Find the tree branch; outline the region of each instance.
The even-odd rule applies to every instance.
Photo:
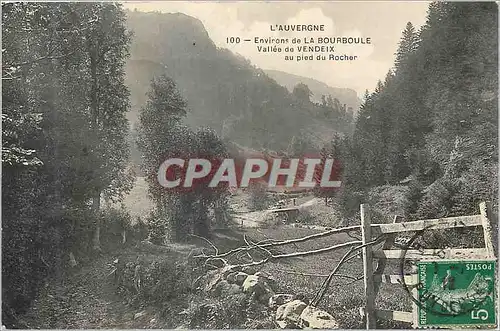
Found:
[[[198,238],[208,243],[215,251],[215,255],[217,255],[219,254],[219,250],[218,249],[212,242],[205,238],[194,234],[187,234],[192,237]]]
[[[330,274],[320,274],[306,273],[298,272],[290,270],[277,269],[273,269],[273,271],[282,272],[284,273],[298,275],[307,277],[311,277],[326,278],[330,276]],[[355,280],[359,280],[359,277],[355,277],[350,275],[342,274],[336,274],[334,275],[341,278],[345,278]]]
[[[340,228],[334,229],[327,231],[299,238],[287,240],[273,242],[260,245],[258,247],[272,247],[281,246],[303,242],[323,237],[329,236],[334,234],[343,233],[354,231],[360,229],[359,225],[355,226]],[[248,246],[246,247],[240,247],[218,255],[214,256],[207,256],[210,257],[226,257],[235,253],[242,251],[247,251],[252,250],[258,248],[255,246]],[[197,257],[201,257],[205,258],[206,256],[194,256]]]
[[[320,288],[320,289],[311,302],[311,306],[316,307],[320,302],[324,296],[328,288],[333,277],[339,269],[348,259],[350,255],[359,250],[367,246],[376,244],[380,242],[382,238],[385,238],[385,236],[380,236],[374,240],[365,244],[353,247],[343,256],[336,266],[332,271],[329,276],[324,282]]]
[[[261,265],[268,262],[283,259],[295,257],[299,257],[311,255],[320,254],[347,247],[360,244],[362,242],[357,241],[349,242],[327,247],[314,250],[298,252],[285,254],[276,255],[272,255],[265,259],[258,261],[254,261],[251,263],[236,265],[234,267],[248,267]],[[210,260],[213,258],[221,258],[219,257],[209,257],[208,260]],[[360,245],[356,247],[361,247]]]

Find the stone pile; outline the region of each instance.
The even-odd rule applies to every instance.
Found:
[[[204,284],[199,288],[215,296],[229,296],[243,293],[249,298],[250,302],[266,305],[274,314],[275,323],[282,329],[338,329],[339,325],[332,315],[322,310],[312,306],[301,296],[289,294],[276,294],[277,283],[271,276],[261,272],[254,273],[248,269],[244,271],[239,268],[232,266],[225,267],[211,271],[204,277]]]

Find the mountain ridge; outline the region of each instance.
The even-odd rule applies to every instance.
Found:
[[[330,141],[334,134],[351,132],[352,118],[328,108],[323,108],[309,100],[301,100],[273,79],[263,70],[255,66],[247,59],[224,48],[217,47],[210,38],[208,33],[200,20],[181,13],[168,13],[127,11],[127,26],[134,34],[126,69],[126,81],[131,93],[131,109],[129,119],[133,125],[137,122],[139,110],[146,102],[151,79],[164,73],[174,80],[180,93],[187,102],[188,114],[185,123],[192,127],[208,126],[215,130],[220,136],[245,146],[262,149],[286,150],[295,136],[311,140],[309,145],[319,148]]]
[[[267,75],[275,80],[279,84],[287,88],[292,93],[294,86],[300,83],[303,83],[307,85],[313,93],[312,98],[311,96],[312,101],[320,103],[322,95],[328,96],[329,95],[339,100],[341,104],[346,104],[347,106],[352,108],[354,113],[357,113],[362,103],[355,90],[348,88],[333,87],[322,81],[312,78],[293,74],[279,70],[266,69],[265,71]]]

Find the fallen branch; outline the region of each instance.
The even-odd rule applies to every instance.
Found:
[[[267,249],[263,247],[257,243],[253,243],[252,241],[248,240],[248,241],[251,245],[256,247],[262,250],[267,254],[269,255],[267,256],[272,256],[273,254]]]
[[[215,255],[217,255],[219,254],[219,250],[218,249],[212,242],[205,238],[197,235],[192,234],[188,234],[189,236],[201,239],[209,244],[215,251]],[[198,256],[193,256],[196,257]]]
[[[357,241],[349,242],[328,247],[314,250],[298,252],[285,254],[276,255],[272,255],[265,259],[245,264],[235,265],[235,267],[242,267],[240,268],[246,267],[257,266],[275,260],[288,258],[297,257],[307,256],[311,255],[320,254],[328,252],[335,250],[360,244],[361,242]],[[209,260],[211,259],[213,258],[209,258]]]
[[[356,248],[352,247],[348,252],[344,254],[344,255],[325,281],[324,281],[319,290],[311,302],[311,306],[316,307],[319,303],[323,297],[333,277],[337,271],[340,267],[354,250]]]
[[[324,296],[328,288],[333,277],[336,276],[336,273],[345,262],[349,259],[350,255],[359,250],[367,246],[374,245],[380,243],[384,238],[385,240],[385,235],[383,235],[370,242],[354,247],[353,247],[344,255],[330,274],[328,278],[324,281],[319,290],[311,302],[311,305],[315,307],[318,305]]]
[[[359,230],[361,226],[357,225],[356,226],[352,226],[334,229],[320,233],[314,234],[299,238],[280,241],[273,242],[260,245],[258,247],[262,248],[271,247],[281,246],[303,242],[310,240],[328,236],[335,234],[344,233]],[[216,257],[220,258],[228,256],[241,251],[249,251],[257,248],[257,246],[244,246],[246,247],[240,247],[221,254],[212,255],[212,256],[203,255],[195,256],[201,258],[211,258]]]
[[[320,254],[328,252],[346,247],[348,247],[362,243],[359,241],[350,241],[352,242],[348,242],[336,245],[318,249],[314,250],[299,252],[284,254],[273,256],[273,259],[287,258],[294,257],[298,257],[311,255]]]

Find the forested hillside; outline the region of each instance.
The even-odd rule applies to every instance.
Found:
[[[302,83],[308,86],[312,93],[311,100],[316,103],[322,103],[323,99],[328,99],[329,96],[333,100],[337,99],[341,105],[348,104],[348,108],[352,108],[353,113],[356,114],[359,109],[361,102],[355,90],[347,88],[332,87],[320,81],[310,78],[296,75],[276,70],[265,70],[265,73],[279,84],[286,87],[291,93],[297,84]]]
[[[132,113],[128,116],[133,123],[137,121],[137,112],[145,103],[150,81],[155,76],[165,74],[174,80],[181,94],[187,101],[188,114],[186,121],[191,127],[208,126],[225,138],[244,146],[261,149],[286,150],[294,137],[307,140],[307,144],[315,148],[320,148],[332,138],[334,132],[349,133],[352,127],[352,119],[346,111],[347,107],[355,107],[355,105],[346,105],[346,109],[328,107],[311,102],[309,93],[296,95],[267,76],[264,71],[252,65],[248,60],[222,48],[217,48],[211,40],[201,22],[194,18],[183,14],[128,12],[127,26],[134,32],[131,48],[131,56],[127,66],[127,82],[131,90]]]
[[[469,214],[477,209],[479,200],[493,200],[496,206],[498,165],[498,63],[498,9],[495,3],[438,3],[430,4],[426,23],[419,32],[409,22],[404,29],[397,53],[394,67],[372,93],[367,92],[357,120],[353,138],[343,140],[343,148],[338,148],[337,155],[344,160],[345,187],[341,198],[343,206],[353,212],[358,208],[354,200],[368,199],[370,189],[384,185],[404,188],[404,211],[407,217],[437,217],[448,215]]]

